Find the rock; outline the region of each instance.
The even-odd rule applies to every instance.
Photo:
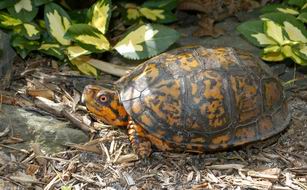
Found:
[[[62,145],[73,143],[83,143],[88,141],[87,135],[80,130],[72,128],[69,122],[60,121],[50,116],[43,116],[33,112],[30,112],[18,107],[6,105],[1,105],[0,120],[0,132],[4,131],[5,128],[10,127],[12,133],[14,137],[22,138],[25,142],[9,145],[21,149],[29,149],[31,143],[39,143],[43,151],[50,153],[60,151],[66,148]]]
[[[12,69],[12,65],[15,57],[16,55],[15,51],[11,48],[10,44],[10,40],[8,35],[0,30],[0,89],[3,89],[7,87],[9,83],[10,78]]]

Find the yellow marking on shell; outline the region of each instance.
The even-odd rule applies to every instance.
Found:
[[[182,140],[183,142],[183,137],[178,135],[173,135],[172,139],[175,143],[180,144],[181,144]]]
[[[209,72],[205,72],[204,75],[208,78],[209,78],[208,80],[204,80],[205,90],[204,95],[207,99],[212,98],[222,100],[224,98],[221,91],[222,87],[222,80],[221,76],[217,75],[218,76],[210,76],[213,74]],[[216,82],[216,86],[215,84],[211,89],[211,81],[210,79],[214,80]]]
[[[205,71],[204,74],[205,77],[209,79],[205,80],[204,81],[204,87],[205,87],[203,96],[204,96],[206,100],[214,99],[200,106],[200,110],[202,114],[207,116],[209,124],[212,127],[220,127],[225,125],[227,121],[227,119],[225,115],[225,110],[223,102],[224,100],[224,96],[222,93],[223,86],[222,83],[222,77],[216,73],[212,71]],[[213,86],[212,81],[216,81],[214,85]]]
[[[227,143],[230,139],[230,135],[222,135],[212,138],[212,143],[216,145],[222,145]]]
[[[193,103],[195,104],[199,104],[201,99],[199,98],[201,97],[193,97]]]
[[[178,64],[179,68],[186,71],[191,71],[198,68],[200,65],[200,63],[196,60],[191,52],[185,52],[183,53],[174,55],[168,54],[166,55],[165,60],[165,64],[174,64],[174,63]]]
[[[194,124],[190,127],[193,129],[200,129],[202,127],[200,126],[195,122],[196,123],[192,123]]]
[[[255,137],[256,135],[255,131],[253,129],[245,128],[240,128],[236,130],[235,135],[237,138],[242,139],[250,139]]]
[[[191,143],[195,143],[200,144],[206,143],[204,142],[206,141],[204,137],[196,137],[198,138],[193,138],[191,139]]]
[[[277,83],[272,81],[273,82],[269,82],[265,83],[265,102],[266,106],[270,108],[270,109],[280,101],[282,97],[281,90],[278,88]]]
[[[155,145],[156,148],[161,151],[168,151],[173,150],[173,148],[169,143],[158,138],[150,134],[147,134],[146,136],[150,141],[153,145]]]
[[[137,76],[133,80],[137,81],[138,80],[146,80],[147,83],[152,81],[159,76],[159,69],[158,69],[156,64],[152,63],[148,63],[150,64],[147,64],[143,72]]]
[[[141,112],[142,108],[142,106],[139,101],[134,101],[131,108],[133,113],[138,114]]]
[[[262,118],[259,122],[259,129],[260,135],[263,134],[264,134],[264,135],[273,130],[273,125],[272,120],[268,117],[264,117],[266,118]]]
[[[197,84],[196,83],[192,83],[191,85],[192,91],[192,95],[196,95],[198,88]]]
[[[208,62],[209,66],[209,67],[218,68],[222,68],[227,69],[232,65],[238,64],[237,63],[237,61],[235,57],[231,54],[229,49],[225,48],[216,48],[214,49],[203,49],[200,51],[198,51],[198,52],[200,56],[201,57],[205,58],[207,64]]]
[[[247,122],[255,118],[259,115],[261,111],[259,106],[258,105],[258,101],[260,101],[259,97],[257,94],[257,89],[254,83],[249,84],[247,80],[245,79],[249,77],[247,76],[232,76],[230,77],[231,85],[232,90],[233,88],[235,100],[235,105],[238,111],[239,119],[239,123],[242,123]]]
[[[152,120],[146,115],[144,114],[142,114],[140,118],[143,123],[148,126],[153,126]]]
[[[149,108],[150,107],[157,116],[165,121],[170,125],[175,125],[180,120],[181,114],[181,104],[182,106],[180,99],[180,81],[178,80],[174,80],[171,86],[170,85],[169,81],[163,81],[159,82],[159,87],[156,88],[157,92],[163,92],[163,94],[159,95],[150,95],[146,96],[144,100],[146,104]]]

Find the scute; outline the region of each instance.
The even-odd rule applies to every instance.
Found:
[[[118,81],[117,85],[121,100],[126,110],[136,123],[140,124],[149,134],[152,139],[157,138],[170,144],[174,150],[193,152],[200,152],[227,148],[265,139],[282,131],[288,124],[290,120],[290,115],[287,108],[287,104],[281,84],[278,79],[274,77],[268,67],[250,53],[232,48],[206,48],[199,46],[191,46],[170,51],[153,58],[140,65],[130,73]]]

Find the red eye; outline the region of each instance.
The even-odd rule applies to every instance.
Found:
[[[102,102],[106,102],[108,100],[107,96],[103,95],[102,94],[99,98],[100,101]]]

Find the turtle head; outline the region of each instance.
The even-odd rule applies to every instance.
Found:
[[[125,109],[123,105],[120,101],[118,93],[115,91],[111,90],[95,85],[87,85],[84,90],[82,96],[82,100],[85,105],[91,114],[98,120],[100,120],[105,123],[108,124],[115,126],[127,126],[128,122],[128,114]]]

